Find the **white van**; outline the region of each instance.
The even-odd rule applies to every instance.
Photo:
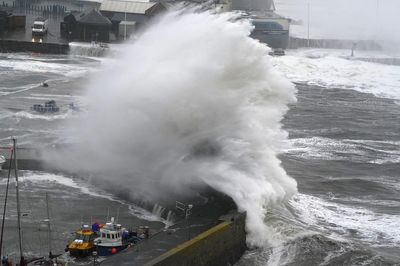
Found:
[[[48,19],[42,18],[40,17],[35,19],[32,28],[32,35],[43,35],[47,34],[48,28]]]

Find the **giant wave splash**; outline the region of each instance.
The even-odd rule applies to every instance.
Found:
[[[230,196],[241,211],[247,211],[248,244],[258,246],[266,244],[270,231],[264,220],[268,206],[286,201],[298,191],[296,181],[287,175],[277,156],[281,151],[288,135],[282,128],[281,121],[288,109],[288,104],[296,100],[294,86],[272,68],[268,54],[269,48],[248,36],[253,28],[249,21],[238,19],[240,15],[233,13],[216,14],[212,11],[184,10],[169,11],[156,21],[115,60],[105,67],[101,73],[94,73],[87,93],[88,111],[77,124],[73,124],[70,128],[80,128],[73,133],[75,141],[85,144],[79,146],[78,156],[69,156],[69,163],[63,158],[63,165],[72,165],[78,169],[98,172],[131,193],[153,199],[167,198],[176,195],[188,196],[196,190],[208,185]]]

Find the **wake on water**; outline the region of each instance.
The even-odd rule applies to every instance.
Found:
[[[281,121],[288,108],[288,104],[296,100],[294,86],[272,68],[267,47],[249,37],[252,27],[251,22],[238,19],[239,15],[231,13],[215,14],[210,11],[186,10],[170,11],[157,20],[114,61],[104,67],[103,71],[94,74],[87,92],[88,112],[82,119],[70,127],[81,129],[72,133],[80,145],[74,153],[55,158],[62,165],[72,165],[79,170],[93,171],[110,177],[112,183],[119,184],[133,194],[154,200],[167,198],[175,195],[188,196],[207,185],[232,197],[240,210],[247,212],[248,243],[253,246],[261,246],[268,242],[271,231],[264,220],[268,207],[289,200],[297,191],[296,181],[287,175],[276,155],[282,151],[287,134],[282,128]]]

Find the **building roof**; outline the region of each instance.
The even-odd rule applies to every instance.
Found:
[[[264,11],[268,10],[273,11],[275,10],[275,5],[273,0],[231,0],[233,10],[245,10],[260,11]]]
[[[123,13],[116,13],[112,16],[111,21],[134,21],[139,23],[143,23],[147,22],[149,18],[146,16],[142,14],[135,14],[127,13],[126,15]]]
[[[155,2],[150,2],[138,1],[116,0],[104,0],[101,5],[100,10],[101,11],[119,12],[124,13],[141,14],[145,14],[147,10],[148,10],[159,3]]]
[[[104,25],[110,25],[112,24],[110,20],[106,17],[100,14],[97,10],[93,9],[93,10],[83,16],[78,19],[79,23],[87,24]]]
[[[83,13],[78,11],[69,11],[64,17],[64,21],[70,20],[71,19],[75,19],[73,20],[77,21],[86,14]]]

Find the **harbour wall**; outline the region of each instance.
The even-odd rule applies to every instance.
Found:
[[[247,249],[246,242],[245,221],[246,217],[246,213],[238,213],[233,215],[226,215],[222,222],[192,239],[174,248],[149,262],[144,265],[147,266],[203,266],[217,266],[232,265],[236,263]]]
[[[333,49],[352,49],[353,45],[356,50],[382,50],[384,47],[377,42],[370,40],[357,41],[349,40],[321,39],[307,39],[294,37],[290,37],[289,45],[288,49],[294,49],[307,47]],[[34,42],[17,40],[8,40],[0,39],[0,53],[19,52],[28,52],[48,54],[68,54],[70,50],[69,44],[61,43]],[[103,53],[104,51],[97,49],[90,49],[91,53],[100,51]]]
[[[356,50],[381,50],[383,49],[382,45],[375,41],[371,40],[348,40],[326,39],[308,39],[304,38],[290,37],[289,46],[290,49],[294,49],[306,47],[318,48],[335,49],[353,49],[353,45]]]
[[[196,221],[201,220],[208,221],[209,229],[198,235],[187,242],[179,241],[153,256],[143,262],[146,266],[158,265],[156,266],[171,265],[175,266],[186,265],[200,266],[207,265],[214,266],[232,265],[237,262],[247,249],[246,242],[245,221],[246,217],[245,213],[231,213],[221,217],[221,214],[226,213],[236,207],[232,199],[211,189],[201,192],[202,199],[206,198],[210,199],[206,205],[202,205],[192,198],[189,202],[194,203],[195,207],[191,216],[201,218],[192,218]],[[25,170],[58,171],[49,166],[43,159],[43,150],[21,147],[17,149],[18,165],[18,169]],[[3,170],[9,168],[10,147],[0,147],[0,155],[5,156],[6,160],[3,166]],[[121,257],[118,263],[101,263],[107,265],[125,265],[120,262],[131,261],[130,255],[120,253]],[[161,215],[171,212],[167,210],[174,210],[174,206],[170,206],[164,202],[159,207],[164,210],[158,214]],[[127,199],[154,213],[154,205],[149,204],[143,205],[133,199]],[[164,241],[166,241],[172,237],[166,233]],[[134,252],[134,256],[139,253],[139,257],[143,256],[143,251],[140,253]],[[118,256],[112,258],[118,261]],[[177,238],[173,233],[172,238]],[[160,253],[167,251],[164,255]]]
[[[15,52],[31,52],[35,53],[54,54],[68,54],[69,50],[69,45],[60,43],[46,43],[34,42],[15,40],[0,40],[0,52],[4,53]]]

